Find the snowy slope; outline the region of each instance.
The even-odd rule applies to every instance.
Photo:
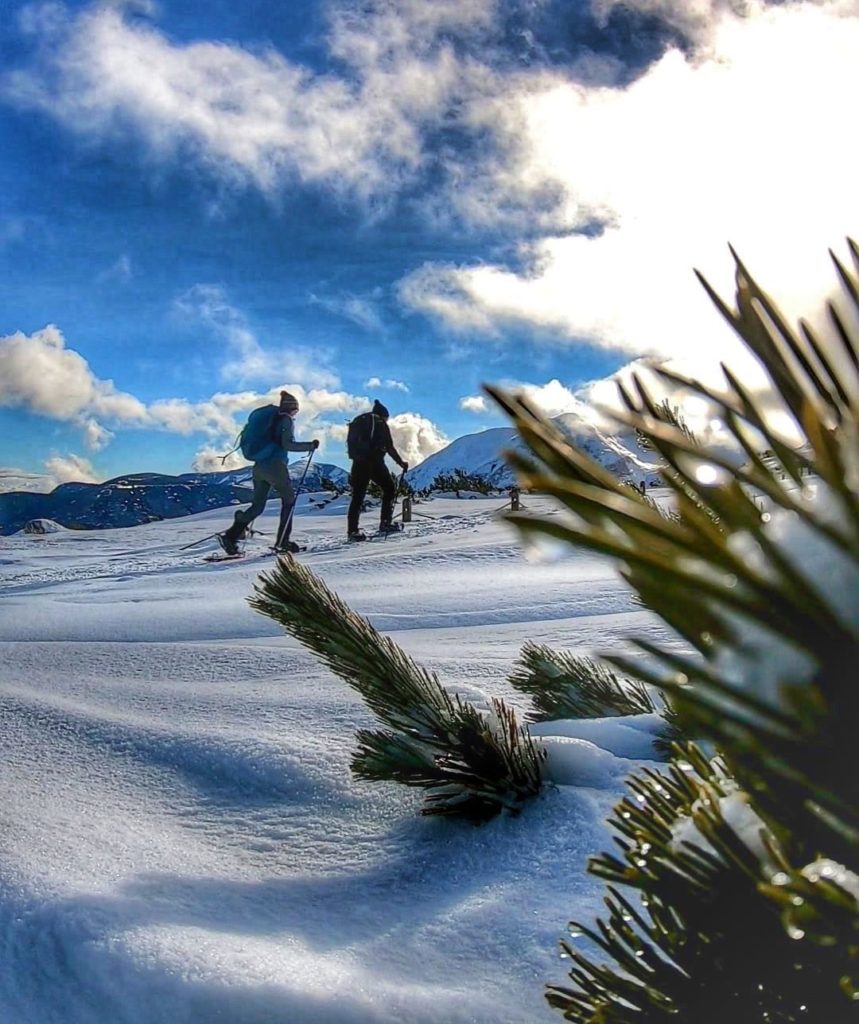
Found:
[[[524,446],[514,428],[493,428],[461,437],[408,472],[407,479],[414,489],[419,491],[431,488],[438,476],[461,470],[470,475],[480,476],[488,483],[498,488],[506,488],[514,484],[514,475],[504,460],[503,452],[510,449],[524,451]],[[554,422],[565,432],[578,447],[621,478],[639,482],[644,479],[648,485],[658,485],[659,477],[652,455],[639,450],[632,436],[623,432],[612,435],[603,433],[574,414],[565,414],[555,418]]]
[[[503,459],[502,452],[510,448],[523,448],[515,429],[510,428],[493,428],[461,437],[452,442],[446,447],[430,456],[423,462],[407,472],[406,479],[416,491],[430,488],[439,475],[462,470],[471,475],[478,475],[496,487],[510,486],[513,482],[513,474]]]
[[[570,917],[593,917],[602,887],[583,872],[587,857],[608,845],[602,821],[641,747],[614,729],[558,738],[577,754],[577,778],[548,791],[519,815],[480,827],[419,817],[420,795],[396,785],[358,783],[348,771],[355,730],[374,722],[356,695],[275,625],[246,605],[257,572],[271,563],[265,556],[212,566],[201,561],[206,546],[181,552],[180,547],[225,525],[226,509],[136,528],[0,538],[0,579],[4,596],[0,627],[0,787],[3,823],[0,850],[0,1020],[5,1024],[401,1024],[532,1024],[556,1019],[542,1001],[543,984],[566,979],[556,947]],[[578,552],[548,563],[526,558],[507,526],[495,517],[496,500],[426,502],[404,535],[362,545],[343,544],[345,497],[317,512],[309,495],[302,500],[295,535],[312,546],[303,559],[337,592],[449,685],[477,704],[494,694],[525,704],[504,682],[526,638],[584,652],[621,645],[630,630],[661,637],[661,630],[598,558]],[[259,525],[272,533],[278,510],[272,506]]]

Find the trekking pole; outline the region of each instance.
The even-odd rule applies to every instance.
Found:
[[[181,547],[179,550],[182,551],[195,547],[203,543],[208,540],[212,539],[218,536],[217,532],[212,534],[191,543]]]
[[[294,498],[287,517],[282,528],[277,533],[275,544],[275,548],[280,547],[282,536],[288,531],[294,515],[295,508],[305,480],[315,449],[310,452],[303,472],[296,489]]]
[[[405,471],[402,470],[397,480],[394,498],[394,507],[397,503],[401,486]],[[398,517],[392,514],[391,518],[391,522]],[[387,540],[387,533],[385,533],[384,540]],[[392,511],[393,513],[393,506]]]

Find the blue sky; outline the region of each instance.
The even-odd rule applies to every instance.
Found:
[[[859,9],[850,0],[740,5],[723,0],[506,0],[351,0],[229,3],[115,2],[4,4],[0,32],[0,487],[105,478],[126,472],[213,469],[249,410],[286,385],[302,399],[298,434],[323,438],[323,459],[344,465],[344,423],[377,396],[390,407],[398,446],[413,463],[462,434],[503,422],[479,397],[483,380],[524,388],[550,413],[568,411],[603,395],[607,377],[654,357],[708,374],[720,359],[740,358],[691,276],[699,265],[727,288],[727,240],[804,313],[825,294],[825,252],[856,227],[853,133],[844,131],[859,39]]]

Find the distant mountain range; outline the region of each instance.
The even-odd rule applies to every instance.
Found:
[[[251,466],[237,470],[172,476],[144,473],[119,477],[100,484],[64,483],[48,494],[23,491],[0,492],[0,534],[16,533],[33,520],[45,519],[73,529],[97,529],[131,526],[158,520],[181,517],[214,508],[250,502]],[[432,489],[439,477],[461,471],[500,489],[512,486],[515,477],[503,458],[503,450],[524,448],[514,428],[494,428],[459,438],[406,473],[408,481],[416,491]],[[650,484],[659,481],[652,454],[639,450],[632,435],[605,435],[574,414],[564,414],[554,420],[580,448],[621,478]],[[319,491],[325,478],[340,488],[348,488],[348,473],[332,464],[311,464],[304,488]],[[290,473],[296,480],[301,476],[305,462],[291,464]]]
[[[440,476],[462,471],[468,475],[480,477],[492,486],[502,489],[510,486],[516,481],[502,454],[505,449],[525,450],[515,428],[493,428],[459,438],[408,472],[406,478],[416,491],[431,489]],[[620,478],[649,484],[659,482],[653,454],[640,450],[631,432],[606,435],[575,414],[562,414],[553,420],[577,446]]]
[[[237,470],[214,473],[194,473],[175,476],[147,473],[127,475],[98,484],[84,483],[64,483],[47,494],[24,491],[12,491],[0,494],[0,535],[16,533],[32,520],[45,519],[73,529],[98,529],[133,526],[148,522],[185,516],[214,508],[251,502],[251,466]],[[311,464],[303,487],[318,491],[326,478],[343,487],[348,485],[348,473],[332,464]],[[289,467],[294,480],[301,476],[305,462],[296,462]]]

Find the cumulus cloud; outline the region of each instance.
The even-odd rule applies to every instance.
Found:
[[[242,457],[240,452],[233,452],[227,453],[209,445],[204,445],[194,455],[191,465],[192,471],[203,473],[226,471],[242,468],[248,462]]]
[[[429,456],[447,446],[451,441],[434,422],[414,412],[407,412],[391,417],[388,422],[395,446],[404,460],[411,466],[417,465]]]
[[[71,482],[98,483],[100,479],[97,475],[91,463],[83,457],[73,454],[63,456],[57,455],[46,459],[44,464],[48,474],[58,485],[62,483]]]
[[[489,101],[497,123],[522,131],[523,146],[513,152],[524,189],[541,179],[561,189],[555,213],[567,228],[521,244],[516,266],[428,264],[401,282],[401,301],[460,331],[491,333],[511,324],[620,352],[678,358],[702,366],[715,358],[738,359],[739,348],[693,277],[691,267],[698,266],[725,292],[731,288],[726,241],[732,241],[749,266],[792,316],[814,312],[834,280],[825,250],[859,229],[850,106],[859,41],[859,22],[851,5],[820,2],[767,7],[751,3],[745,17],[732,16],[730,4],[698,4],[702,16],[708,12],[709,51],[690,60],[674,48],[626,87],[588,87],[546,72],[541,87]],[[680,12],[686,8],[679,3],[654,5]],[[580,232],[595,221],[603,225],[600,231]]]
[[[117,429],[153,429],[186,436],[201,434],[217,444],[227,445],[236,435],[249,412],[258,406],[278,402],[280,389],[286,388],[298,397],[301,407],[298,425],[324,439],[327,431],[326,420],[332,416],[353,415],[370,404],[366,396],[310,385],[316,380],[328,381],[326,373],[306,372],[303,383],[293,377],[278,376],[272,367],[273,388],[263,391],[252,389],[236,392],[220,392],[196,402],[183,398],[167,398],[145,403],[132,395],[118,390],[112,381],[96,377],[84,356],[67,346],[61,330],[51,325],[28,336],[20,332],[0,338],[0,406],[25,408],[34,413],[78,426],[87,448],[96,452],[109,443]],[[290,369],[301,369],[300,361]]]
[[[553,379],[543,385],[525,384],[518,384],[515,389],[525,394],[533,404],[547,416],[552,417],[566,413],[576,413],[587,416],[587,404],[583,402],[579,393],[573,391],[557,379]]]
[[[467,265],[428,263],[399,284],[400,302],[470,336],[499,333],[510,325],[635,357],[667,358],[684,371],[707,377],[719,358],[743,366],[741,350],[690,273],[699,265],[724,293],[730,289],[725,243],[730,240],[791,315],[813,312],[833,281],[825,250],[859,228],[854,171],[851,97],[859,35],[858,0],[809,0],[770,4],[757,0],[591,0],[591,9],[605,22],[619,5],[657,17],[693,45],[670,50],[631,83],[560,67],[500,67],[478,46],[453,45],[452,40],[489,40],[499,24],[495,0],[374,0],[359,4],[344,0],[330,9],[330,73],[320,76],[270,51],[251,51],[228,43],[176,43],[150,25],[125,18],[123,4],[100,4],[75,14],[58,4],[26,8],[21,24],[45,42],[38,65],[2,76],[4,97],[45,112],[87,138],[135,137],[155,161],[191,158],[221,181],[251,183],[269,195],[294,181],[342,192],[376,207],[387,197],[430,178],[443,184],[423,208],[438,219],[454,218],[471,227],[520,231],[515,261]],[[62,401],[53,388],[27,383],[9,386],[0,361],[0,402],[22,404],[81,424],[117,421],[223,438],[262,395],[255,391],[193,403],[175,399],[145,406],[92,375],[85,361],[59,344],[46,359],[75,385]],[[261,344],[247,320],[216,287],[202,284],[183,297],[185,312],[198,317],[225,342],[229,372],[242,382],[296,381],[305,398],[338,387],[315,355]],[[367,298],[345,295],[321,304],[370,328],[379,326]],[[480,144],[431,159],[439,125]],[[360,403],[350,396],[318,401],[321,424],[326,402]],[[564,397],[547,391],[547,403]]]
[[[488,404],[486,398],[480,394],[475,396],[465,396],[459,399],[459,409],[477,414],[481,414],[488,411]]]
[[[299,399],[301,410],[296,422],[296,437],[301,440],[315,437],[321,440],[320,457],[328,445],[340,446],[346,441],[348,421],[356,415],[369,409],[371,404],[367,396],[353,396],[344,392],[334,393],[318,390],[305,391],[297,387],[294,392]],[[449,440],[436,424],[418,413],[406,412],[390,418],[389,425],[395,445],[404,459],[413,466],[447,445]],[[221,458],[226,450],[207,443],[199,449],[194,458],[193,467],[196,471],[214,471],[241,467],[248,463],[236,452],[222,465]],[[276,396],[255,396],[252,402],[247,395],[242,399],[242,408],[251,409]],[[208,403],[200,403],[200,414],[204,408],[209,412]]]
[[[77,352],[66,347],[63,333],[53,324],[30,335],[19,332],[0,338],[0,406],[27,408],[34,412],[60,420],[81,423],[98,447],[99,429],[93,418],[101,417],[129,422],[143,422],[146,417],[145,405],[132,395],[117,389],[111,380],[100,379],[94,374],[86,360]]]
[[[98,451],[104,448],[112,439],[116,435],[94,419],[90,418],[83,423],[82,428],[82,434],[85,445],[91,451]]]

